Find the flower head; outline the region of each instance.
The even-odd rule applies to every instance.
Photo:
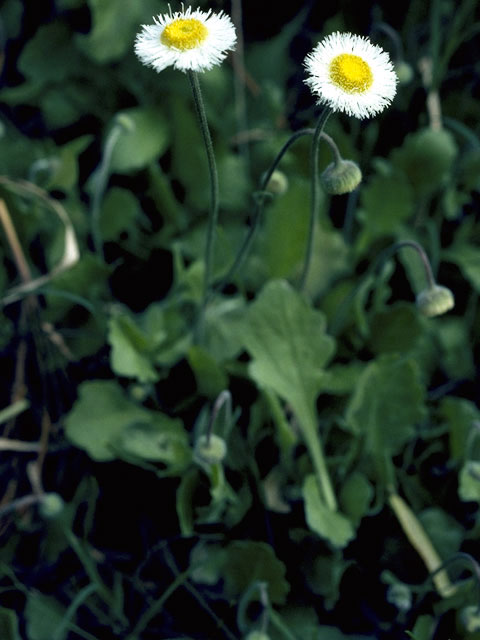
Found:
[[[392,100],[396,92],[396,85],[398,80],[388,54],[378,46],[371,43],[367,38],[347,33],[335,32],[322,40],[306,58],[304,63],[309,76],[305,81],[319,98],[319,102],[328,106],[334,111],[342,111],[350,115],[361,119],[375,115],[384,109]]]
[[[193,10],[189,6],[186,10],[157,16],[153,25],[143,25],[135,40],[135,53],[143,64],[153,67],[158,72],[170,66],[183,71],[204,71],[222,62],[228,51],[234,48],[236,40],[235,28],[229,17],[222,12],[215,14],[210,11]]]

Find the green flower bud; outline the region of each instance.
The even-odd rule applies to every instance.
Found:
[[[480,631],[480,608],[475,605],[471,605],[463,608],[460,613],[460,619],[463,626],[467,633],[476,633]]]
[[[349,160],[342,160],[329,165],[320,176],[320,180],[323,187],[326,192],[332,195],[340,195],[352,192],[360,183],[362,179],[362,174],[360,169],[357,164]]]
[[[48,519],[53,519],[57,517],[63,510],[64,506],[64,502],[61,496],[56,493],[52,492],[46,494],[43,496],[39,505],[39,512],[43,518]]]
[[[225,440],[222,438],[213,434],[209,437],[205,434],[199,437],[195,445],[194,454],[194,458],[197,463],[204,464],[216,464],[222,462],[226,455],[227,451],[227,446]]]
[[[265,188],[265,190],[270,192],[276,195],[283,195],[288,189],[289,184],[287,176],[281,171],[275,170],[272,174]]]
[[[411,66],[406,62],[400,59],[395,65],[395,71],[398,78],[400,84],[407,84],[411,82],[414,76],[414,72]]]
[[[454,296],[451,290],[445,287],[436,284],[418,293],[416,300],[416,306],[423,315],[430,317],[441,315],[452,309],[454,306]]]
[[[259,631],[251,631],[245,638],[245,640],[270,640],[270,636],[267,634],[263,632]]]

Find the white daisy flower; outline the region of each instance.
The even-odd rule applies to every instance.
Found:
[[[210,11],[193,10],[189,6],[186,10],[157,16],[154,20],[155,24],[142,26],[142,30],[137,34],[135,42],[135,53],[143,64],[153,67],[158,72],[170,66],[183,71],[203,71],[221,63],[226,56],[228,51],[234,49],[236,39],[235,28],[229,17],[222,12],[215,14]]]
[[[378,46],[371,43],[369,39],[348,33],[335,32],[322,40],[306,58],[304,63],[309,76],[305,82],[319,98],[319,103],[326,105],[334,111],[341,111],[360,119],[374,116],[388,106],[396,93],[396,85],[398,80],[388,54]]]

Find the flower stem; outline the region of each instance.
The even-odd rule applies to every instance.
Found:
[[[215,231],[218,220],[219,198],[219,191],[218,176],[213,146],[200,87],[198,76],[195,72],[189,70],[188,75],[193,94],[195,106],[206,150],[210,180],[210,212],[208,222],[206,243],[205,250],[205,270],[202,301],[197,326],[197,338],[202,332],[209,287],[212,277],[214,251]]]
[[[278,153],[269,169],[263,176],[260,183],[251,225],[237,254],[232,265],[227,273],[215,287],[216,292],[221,290],[232,278],[243,262],[251,246],[259,224],[265,201],[266,189],[269,181],[289,147],[299,138],[305,135],[311,135],[316,131],[312,128],[305,128],[296,132],[287,140]]]
[[[312,142],[311,151],[311,202],[310,219],[306,251],[304,265],[299,284],[299,289],[304,290],[310,266],[313,250],[314,233],[315,225],[319,204],[319,194],[320,192],[318,171],[319,173],[318,150],[322,132],[331,111],[328,107],[325,107],[319,117]]]

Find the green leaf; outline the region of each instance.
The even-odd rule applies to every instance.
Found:
[[[136,236],[138,229],[135,225],[136,220],[140,213],[140,208],[138,200],[130,191],[117,187],[112,187],[108,191],[102,204],[100,223],[101,234],[104,241],[118,241],[122,233],[127,233],[131,236]]]
[[[407,136],[401,148],[394,150],[391,155],[393,165],[404,172],[417,195],[425,197],[430,196],[443,185],[449,172],[452,168],[457,154],[457,147],[453,135],[445,129],[437,130],[430,128],[425,128]]]
[[[155,462],[160,462],[166,465],[171,473],[176,473],[186,468],[192,457],[187,434],[180,419],[172,419],[163,414],[151,412],[149,423],[144,422],[132,423],[126,426],[120,435],[118,441],[118,448],[120,452],[144,460]]]
[[[476,292],[480,292],[480,254],[479,247],[463,242],[456,242],[454,245],[444,252],[444,259],[457,265]]]
[[[4,640],[21,640],[20,637],[18,627],[18,621],[16,613],[13,610],[6,608],[1,607],[0,610],[0,637]]]
[[[419,515],[419,519],[425,530],[431,540],[434,547],[442,559],[446,560],[458,552],[463,541],[464,535],[464,529],[454,518],[440,508],[434,507],[430,507],[422,511]]]
[[[160,109],[152,107],[134,107],[118,113],[116,117],[121,116],[125,117],[132,125],[131,130],[122,132],[117,141],[112,154],[111,165],[111,172],[127,173],[144,168],[151,162],[161,156],[166,150],[169,144],[170,130],[168,122]]]
[[[360,198],[361,206],[359,217],[365,227],[365,233],[369,237],[375,238],[379,236],[395,234],[411,216],[414,210],[414,198],[412,189],[403,175],[398,173],[384,175],[380,174],[373,176],[362,190]]]
[[[460,498],[464,501],[476,501],[480,502],[480,462],[470,460],[465,463],[460,471],[459,480],[459,487],[458,491]]]
[[[392,355],[384,355],[369,364],[358,379],[357,386],[348,404],[346,414],[346,423],[352,431],[365,436],[367,448],[375,455],[381,457],[394,455],[399,452],[404,444],[415,435],[415,424],[423,420],[425,413],[425,391],[417,364],[413,359]]]
[[[20,72],[27,78],[44,83],[60,83],[68,77],[73,69],[82,69],[82,59],[72,42],[72,35],[67,26],[59,22],[56,22],[40,26],[32,39],[27,42],[23,50],[18,64]]]
[[[480,423],[480,412],[474,403],[464,398],[447,397],[442,400],[439,409],[440,417],[447,422],[449,435],[449,446],[451,459],[458,464],[469,458],[474,460],[480,457],[480,442],[478,437],[473,437],[477,427],[477,423]]]
[[[379,311],[373,315],[370,321],[370,341],[371,347],[374,353],[379,353],[394,352],[404,353],[415,348],[423,332],[423,328],[418,314],[414,305],[405,303],[397,303],[383,310]]]
[[[308,558],[307,565],[304,569],[309,586],[314,593],[322,596],[324,600],[325,609],[330,610],[334,608],[340,596],[340,584],[344,573],[350,562],[343,559],[342,552],[338,550],[335,550],[327,556],[321,555],[315,555],[314,559]]]
[[[232,598],[244,593],[249,586],[258,581],[267,583],[269,599],[273,604],[283,604],[290,587],[285,577],[286,567],[276,556],[271,546],[263,542],[247,541],[233,541],[226,547],[222,558],[226,593]]]
[[[372,485],[365,475],[358,471],[353,471],[347,478],[343,484],[340,493],[339,498],[342,509],[355,524],[358,524],[362,518],[368,511],[374,495],[374,489]]]
[[[160,376],[153,365],[154,355],[154,347],[145,333],[141,330],[130,316],[117,314],[110,318],[109,323],[108,341],[111,347],[110,360],[113,371],[118,375],[136,378],[140,382],[156,382]]]
[[[24,614],[26,619],[27,636],[29,640],[52,640],[58,627],[60,626],[65,612],[56,599],[36,592],[31,592],[28,596]],[[62,640],[65,636],[64,632],[57,640]]]
[[[199,393],[213,399],[224,389],[228,387],[228,378],[224,370],[212,356],[204,349],[197,345],[192,345],[189,350],[187,356],[190,365],[194,373]]]
[[[355,531],[350,521],[342,514],[327,507],[320,495],[317,479],[312,473],[305,478],[302,490],[305,508],[305,516],[309,528],[323,538],[327,539],[334,547],[341,548],[345,547],[355,536]]]
[[[121,58],[133,47],[134,36],[142,22],[152,22],[151,16],[159,13],[162,9],[155,0],[143,0],[139,2],[127,3],[119,7],[117,0],[87,0],[92,16],[92,29],[88,35],[77,36],[80,48],[96,61],[103,64]]]
[[[135,424],[150,424],[155,421],[155,414],[129,400],[125,392],[115,381],[88,381],[81,384],[79,388],[79,396],[65,422],[66,435],[71,442],[78,447],[86,450],[90,457],[99,461],[113,460],[117,457],[115,453],[119,440],[128,427]]]
[[[249,366],[250,374],[260,387],[273,390],[291,405],[294,411],[300,414],[311,413],[317,395],[322,388],[323,369],[334,353],[334,340],[326,334],[325,318],[322,313],[311,308],[304,299],[287,282],[280,280],[272,280],[264,287],[248,312],[243,334],[244,342],[253,359]]]

